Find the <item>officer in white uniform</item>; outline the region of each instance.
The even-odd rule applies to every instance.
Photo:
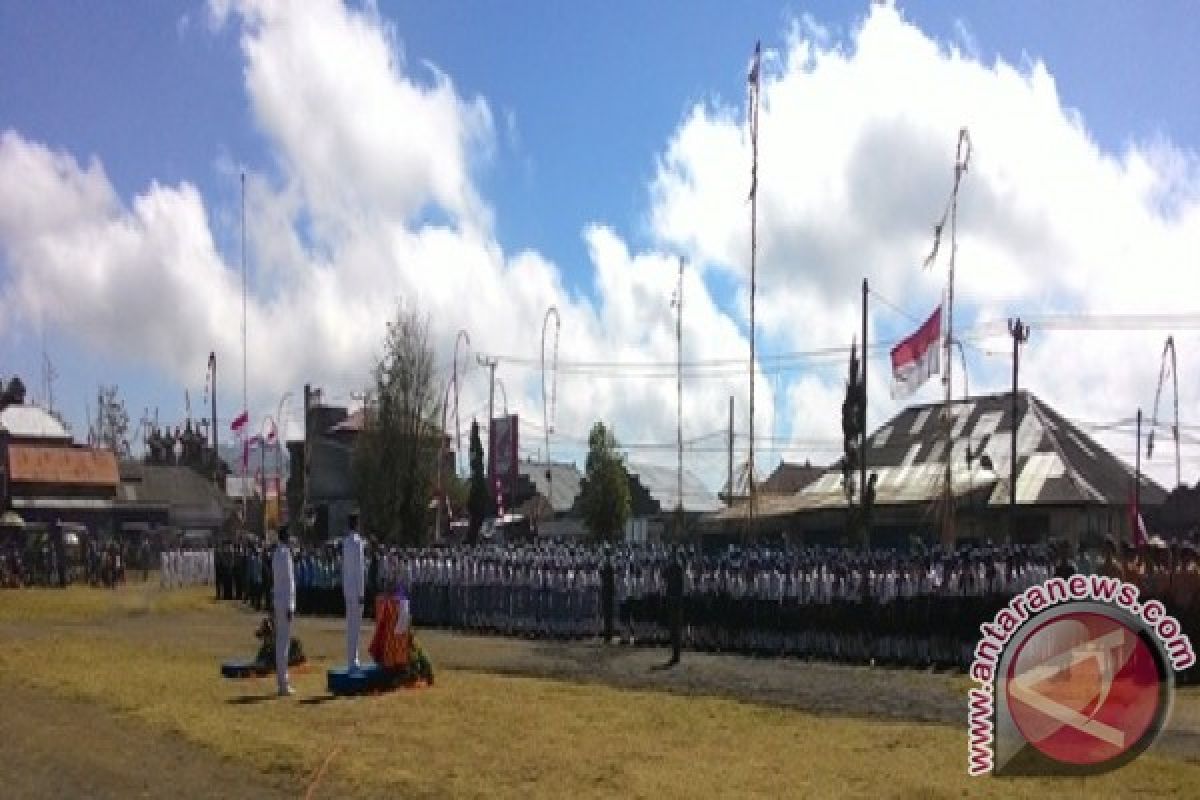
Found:
[[[345,603],[347,670],[359,670],[359,642],[365,592],[365,569],[364,542],[358,531],[359,517],[358,512],[351,512],[348,516],[348,529],[341,542],[342,556],[342,584]]]
[[[290,549],[288,528],[285,524],[278,529],[278,542],[272,558],[274,624],[275,632],[275,650],[277,685],[279,696],[286,696],[295,694],[288,680],[288,660],[290,644],[290,627],[295,608],[296,598],[292,554]]]

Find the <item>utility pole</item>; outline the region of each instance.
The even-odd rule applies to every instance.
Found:
[[[1009,531],[1008,540],[1010,545],[1016,536],[1016,506],[1017,460],[1018,400],[1020,346],[1028,340],[1030,330],[1028,325],[1023,324],[1019,317],[1009,320],[1008,327],[1013,340],[1012,387],[1011,399],[1012,433],[1010,440],[1010,454]]]
[[[1142,411],[1140,406],[1137,411],[1137,424],[1136,428],[1137,442],[1135,453],[1135,473],[1134,496],[1134,504],[1135,512],[1140,515],[1140,489],[1141,479],[1140,462]]]
[[[213,457],[213,472],[214,482],[220,487],[220,459],[218,445],[217,398],[216,368],[217,364],[215,355],[215,351],[211,351],[208,362],[210,374],[211,394],[211,422]]]
[[[310,423],[313,392],[310,384],[306,383],[304,387],[303,409],[304,419],[304,453],[301,516],[301,530],[307,538],[310,506],[310,484],[312,453],[311,440],[311,427]]]
[[[550,496],[552,507],[553,489],[553,474],[550,445],[550,436],[553,431],[556,411],[557,360],[561,325],[561,319],[556,306],[550,306],[544,315],[541,345],[541,370],[543,409],[543,428],[545,437],[547,490]],[[547,410],[546,375],[546,336],[551,315],[555,320],[554,337],[554,346],[551,367],[551,380],[549,410]],[[515,493],[515,473],[511,477],[511,492]]]
[[[452,369],[454,392],[454,402],[456,437],[455,462],[455,474],[460,475],[460,461],[462,450],[462,442],[459,409],[458,356],[459,341],[465,341],[468,348],[470,347],[470,340],[469,333],[464,329],[460,329],[456,336]]]
[[[479,354],[476,362],[489,370],[489,405],[488,430],[488,472],[487,477],[490,483],[495,477],[495,457],[494,446],[495,442],[494,427],[495,370],[498,362],[495,358],[489,359]]]
[[[860,498],[865,547],[869,552],[871,533],[868,516],[867,497],[867,445],[868,441],[867,418],[867,383],[868,291],[868,282],[865,277],[862,282],[862,338],[861,385],[862,401],[860,411],[860,426],[861,444],[859,456],[860,466]]]
[[[676,539],[681,540],[683,535],[683,448],[682,425],[682,324],[684,259],[681,255],[679,262],[678,282],[676,300],[677,365],[677,494],[676,517]]]
[[[260,481],[259,481],[261,493],[260,497],[261,507],[261,519],[263,526],[263,537],[265,541],[267,534],[267,479],[265,471],[265,454],[266,448],[265,439],[262,432],[265,428],[266,419],[265,419],[259,435],[260,465],[259,473]]]
[[[734,396],[730,394],[729,403],[728,446],[728,492],[727,503],[730,508],[734,505],[734,484],[733,461],[734,435]]]

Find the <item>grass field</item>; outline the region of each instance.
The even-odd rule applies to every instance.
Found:
[[[198,590],[162,594],[154,586],[133,587],[116,592],[32,590],[0,594],[0,620],[24,631],[0,646],[0,679],[131,715],[153,730],[177,732],[191,742],[317,796],[474,797],[903,797],[1200,797],[1200,766],[1185,760],[1145,757],[1109,777],[1063,780],[970,779],[966,776],[964,732],[954,727],[818,715],[714,697],[698,697],[494,674],[467,669],[441,669],[435,688],[368,697],[331,699],[324,694],[324,670],[339,644],[332,636],[309,647],[316,658],[308,671],[294,676],[297,697],[273,699],[273,679],[230,682],[218,678],[218,661],[239,640],[251,651],[247,615],[216,605]]]

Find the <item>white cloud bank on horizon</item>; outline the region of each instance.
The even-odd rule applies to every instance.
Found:
[[[276,162],[247,174],[255,290],[249,309],[253,408],[272,408],[280,393],[309,381],[346,394],[360,387],[396,302],[411,302],[430,315],[439,356],[448,365],[457,329],[467,329],[477,350],[536,357],[545,309],[554,304],[562,316],[561,359],[672,362],[675,356],[673,294],[679,252],[687,254],[685,342],[687,360],[745,357],[748,272],[748,148],[741,106],[697,105],[665,145],[647,196],[653,249],[634,253],[618,233],[599,222],[582,231],[594,271],[592,296],[571,296],[557,267],[532,250],[505,253],[492,233],[493,210],[471,177],[479,162],[496,157],[494,113],[484,97],[463,98],[448,75],[407,65],[394,30],[372,10],[349,10],[333,0],[298,4],[248,0],[212,3],[213,22],[240,30],[249,109]],[[1194,155],[1161,141],[1108,154],[1091,139],[1079,114],[1064,107],[1045,65],[985,64],[927,36],[892,8],[875,5],[845,41],[834,41],[811,25],[794,27],[765,70],[761,124],[759,341],[798,350],[845,345],[857,330],[860,279],[917,315],[929,312],[941,291],[945,269],[919,270],[948,192],[957,128],[969,126],[975,153],[961,194],[956,317],[965,321],[1046,310],[1187,312],[1196,294],[1185,270],[1200,243],[1200,207]],[[117,196],[98,157],[84,163],[10,131],[0,134],[0,301],[100,351],[120,354],[184,381],[201,374],[209,349],[229,364],[240,360],[240,273],[215,246],[211,210],[193,185],[151,185],[127,203]],[[1164,333],[1072,334],[1035,332],[1023,360],[1023,383],[1073,418],[1112,421],[1151,405]],[[559,378],[557,430],[581,437],[597,417],[610,421],[625,442],[673,442],[675,424],[674,381],[669,376],[604,378],[563,373]],[[811,440],[838,437],[841,364],[758,380],[756,427],[764,435],[787,429],[798,446],[759,445],[761,473],[777,455],[826,462],[837,454],[812,450]],[[746,379],[743,373],[687,381],[686,437],[724,429],[729,394],[736,394],[740,431],[745,431]],[[532,423],[521,437],[531,451],[542,445],[538,370],[501,366],[509,403]],[[1008,362],[971,356],[972,391],[1006,389]],[[703,277],[719,271],[738,285],[737,319],[722,311]],[[464,381],[463,426],[488,400],[482,369]],[[714,488],[724,480],[724,456],[707,452],[687,462]],[[873,420],[893,409],[879,359],[872,361]],[[872,321],[889,337],[911,323],[877,306]],[[1181,372],[1181,409],[1200,401],[1200,376]],[[1200,345],[1200,335],[1176,335],[1183,360]],[[565,437],[552,446],[560,457],[579,453]],[[1153,473],[1163,480],[1174,471],[1157,455]],[[633,457],[673,463],[673,454],[638,454]],[[1193,483],[1200,458],[1184,466]],[[938,397],[934,386],[916,399]]]

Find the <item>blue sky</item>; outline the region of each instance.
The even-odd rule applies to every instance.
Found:
[[[429,61],[452,76],[461,92],[486,96],[499,113],[514,117],[516,137],[501,137],[502,151],[482,170],[483,185],[497,207],[500,238],[508,248],[536,247],[562,264],[585,291],[588,277],[579,231],[590,221],[603,219],[634,237],[644,234],[645,183],[652,175],[655,157],[690,105],[715,97],[741,101],[747,52],[756,38],[777,47],[793,19],[806,13],[834,32],[850,28],[865,9],[855,3],[599,3],[413,3],[380,1],[379,10],[394,26],[410,64]],[[213,169],[218,157],[265,165],[271,160],[246,108],[236,31],[209,29],[204,4],[193,2],[101,3],[0,3],[0,74],[0,121],[52,146],[64,147],[80,157],[99,156],[118,190],[127,198],[150,182],[192,181],[213,199],[230,202],[230,180]],[[1050,64],[1065,103],[1082,111],[1094,136],[1109,148],[1162,134],[1185,146],[1200,143],[1200,107],[1178,100],[1200,86],[1200,15],[1181,1],[1144,4],[1103,0],[1081,3],[901,2],[905,15],[937,38],[962,41],[965,29],[986,62],[998,55],[1015,64],[1030,55]]]
[[[745,101],[745,67],[756,37],[769,49],[785,51],[803,16],[827,30],[831,46],[848,48],[869,7],[837,2],[815,3],[403,3],[380,1],[378,19],[403,57],[403,77],[426,89],[436,80],[426,62],[448,76],[461,100],[484,99],[494,127],[489,145],[465,152],[473,184],[492,214],[495,241],[508,257],[531,250],[559,271],[566,299],[601,308],[593,243],[583,232],[597,223],[613,231],[634,255],[670,250],[673,240],[654,225],[652,188],[669,144],[685,129],[695,106],[740,112]],[[247,92],[246,27],[234,18],[215,25],[207,6],[197,3],[0,3],[0,130],[14,130],[23,140],[71,155],[83,168],[95,157],[126,208],[153,186],[195,185],[201,197],[218,253],[230,268],[237,265],[237,164],[280,187],[291,175],[286,148]],[[1130,147],[1164,140],[1184,155],[1198,151],[1200,112],[1193,101],[1200,67],[1200,17],[1188,3],[899,3],[905,20],[930,40],[959,48],[986,68],[1000,60],[1021,67],[1040,60],[1053,77],[1065,115],[1076,109],[1102,155],[1118,157]],[[78,421],[99,380],[118,380],[135,419],[146,405],[179,414],[183,397],[179,375],[129,348],[97,347],[71,324],[50,324],[46,338],[60,374],[55,393],[69,417]],[[41,346],[27,324],[0,330],[0,374],[19,371],[37,388]],[[714,306],[744,332],[736,293],[744,281],[727,270],[705,267],[703,280]],[[0,293],[16,282],[15,251],[0,244]],[[759,343],[769,352],[800,347],[785,334],[763,332]],[[1052,305],[1065,295],[1047,290],[1024,295]],[[203,368],[187,382],[194,396],[202,389]],[[793,416],[782,396],[772,401],[781,417]],[[425,209],[435,224],[444,211],[434,202]],[[905,305],[922,310],[929,292]],[[0,182],[0,193],[20,192],[21,187]],[[796,427],[786,419],[777,426],[782,434]],[[933,84],[921,90],[935,97],[942,89]],[[899,332],[908,322],[884,323]]]

